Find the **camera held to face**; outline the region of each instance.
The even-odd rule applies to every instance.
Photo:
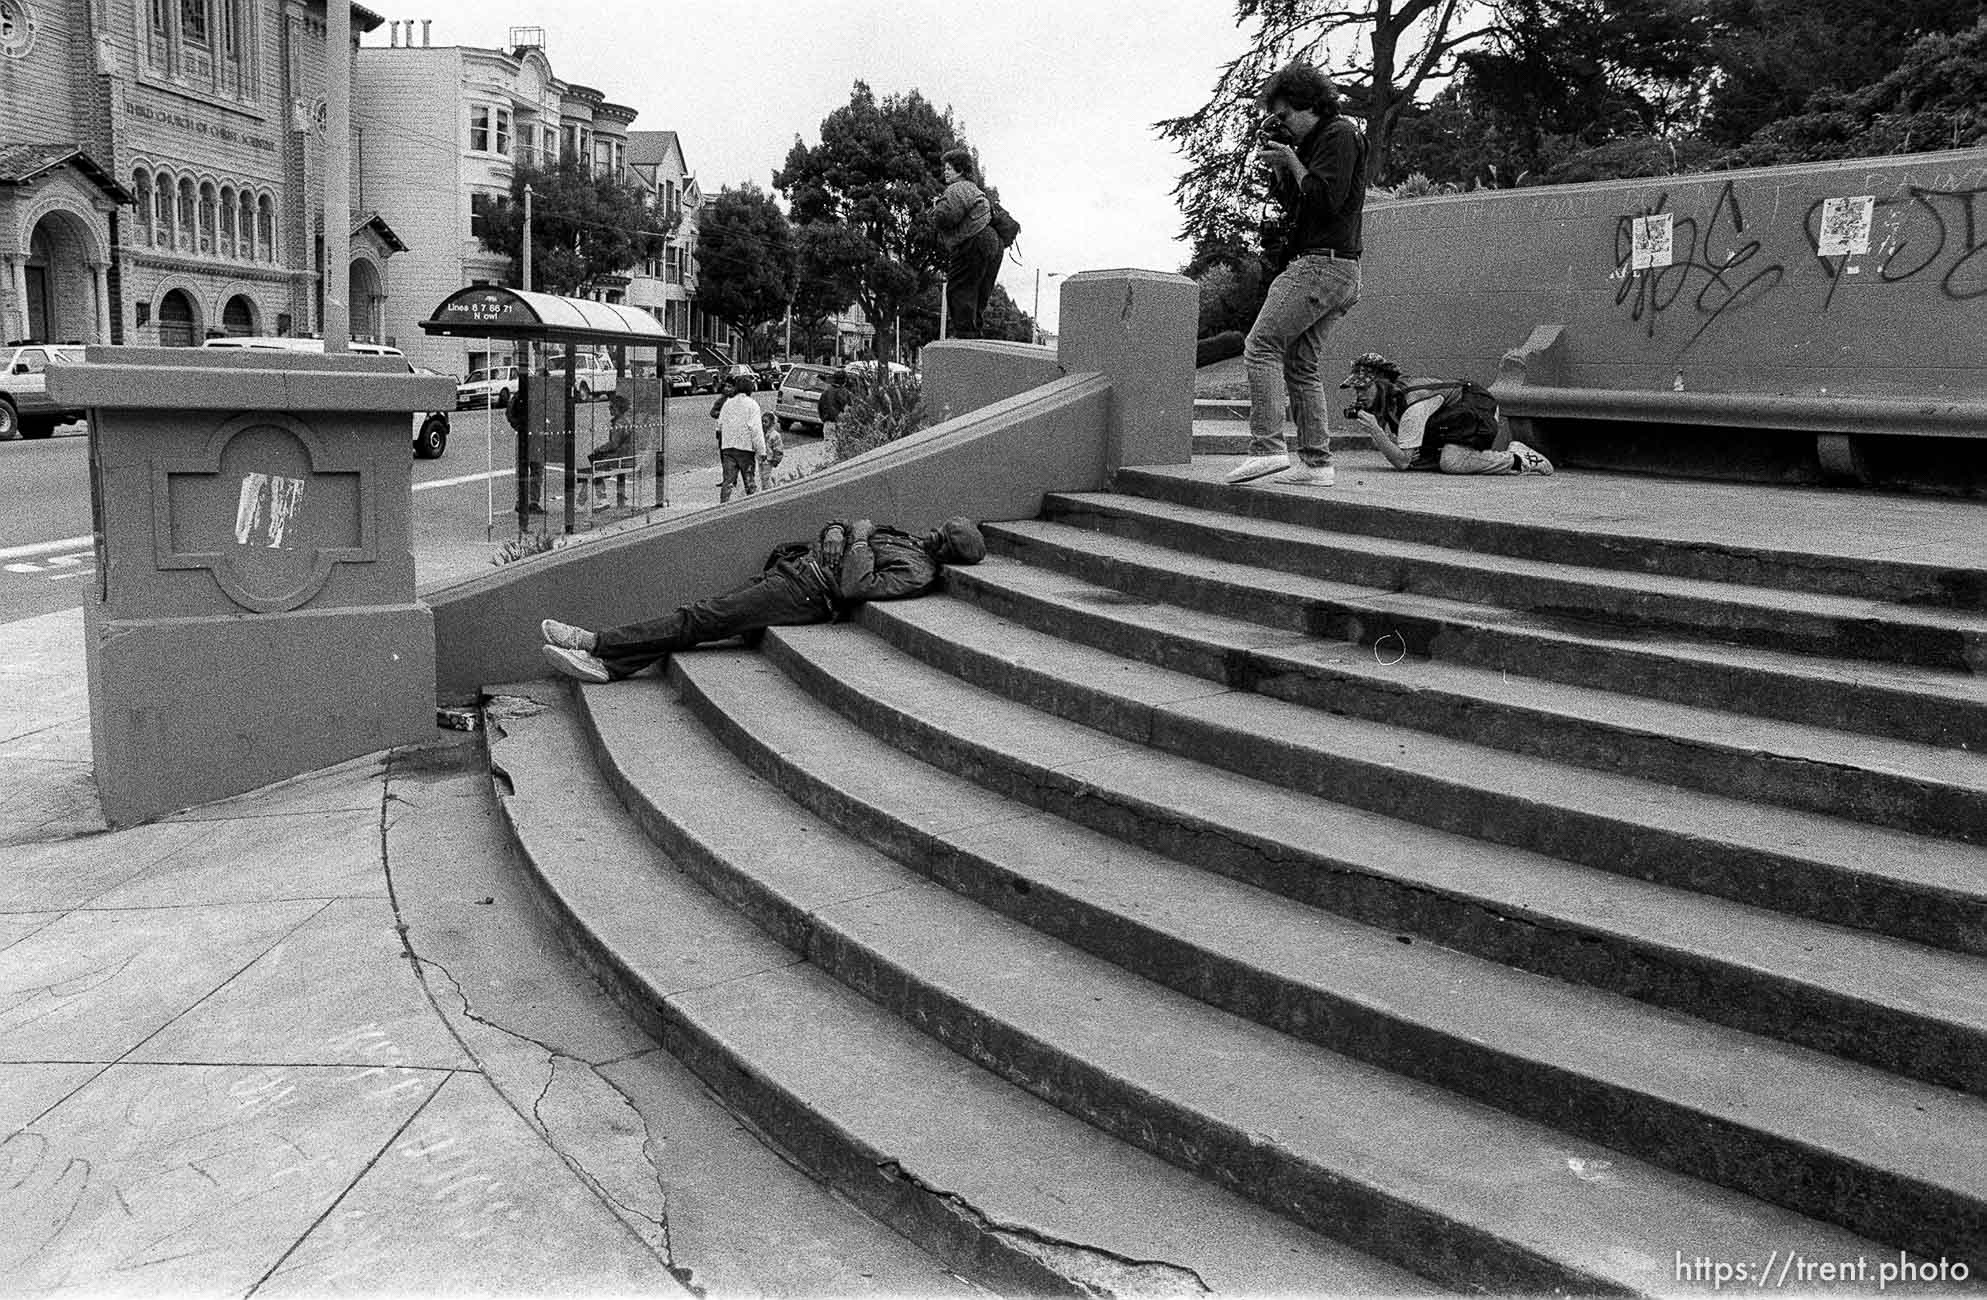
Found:
[[[1255,135],[1259,144],[1271,144],[1294,145],[1297,141],[1280,115],[1270,113],[1261,118],[1255,127]]]

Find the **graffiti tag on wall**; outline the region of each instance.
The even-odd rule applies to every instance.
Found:
[[[1616,216],[1613,240],[1615,302],[1652,337],[1666,318],[1689,330],[1688,347],[1725,314],[1757,308],[1770,297],[1812,290],[1813,300],[1775,304],[1775,310],[1828,311],[1841,285],[1865,274],[1881,285],[1922,284],[1955,303],[1987,299],[1987,183],[1964,184],[1955,176],[1939,187],[1906,182],[1889,195],[1864,194],[1815,198],[1807,208],[1801,226],[1802,253],[1791,260],[1774,250],[1788,244],[1767,219],[1752,211],[1733,180],[1719,187],[1707,208],[1675,212],[1667,191],[1646,208]]]

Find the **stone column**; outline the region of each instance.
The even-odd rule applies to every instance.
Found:
[[[6,257],[9,290],[14,306],[8,338],[26,339],[29,334],[28,297],[25,271],[27,258],[24,254]]]
[[[111,340],[108,277],[108,265],[100,261],[90,263],[92,275],[95,312],[95,340],[106,344]]]
[[[433,615],[415,596],[408,441],[412,412],[449,406],[453,387],[446,377],[415,376],[391,358],[224,350],[92,346],[87,365],[50,367],[49,391],[62,404],[89,408],[98,587],[84,610],[94,775],[107,819],[121,827],[435,734]]]
[[[1195,340],[1198,318],[1198,288],[1193,280],[1178,274],[1132,269],[1086,271],[1068,277],[1061,292],[1058,359],[1066,372],[1102,371],[1112,383],[1112,423],[1107,446],[1108,470],[1126,466],[1186,464],[1191,458]]]

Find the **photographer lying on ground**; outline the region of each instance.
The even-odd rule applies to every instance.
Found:
[[[1353,390],[1353,403],[1343,414],[1362,423],[1375,447],[1396,470],[1429,470],[1462,475],[1526,474],[1551,475],[1554,468],[1548,459],[1522,442],[1512,441],[1500,448],[1502,428],[1494,398],[1480,386],[1465,380],[1402,379],[1398,367],[1377,352],[1360,356],[1339,388]]]
[[[771,553],[762,572],[733,590],[677,609],[667,616],[595,632],[547,618],[541,626],[544,656],[557,672],[595,684],[629,676],[674,652],[766,628],[836,621],[864,601],[909,598],[934,589],[943,564],[974,564],[985,556],[985,541],[971,520],[955,516],[922,535],[864,521],[828,523],[813,543],[785,542]]]

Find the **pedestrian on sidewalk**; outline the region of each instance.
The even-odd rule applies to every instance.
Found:
[[[822,434],[831,449],[843,414],[853,399],[849,371],[845,368],[836,372],[829,388],[822,392],[818,400],[818,414],[822,422]]]
[[[1330,460],[1328,406],[1318,362],[1327,334],[1359,298],[1368,141],[1358,127],[1341,113],[1338,95],[1328,76],[1298,60],[1277,71],[1265,85],[1257,103],[1264,111],[1255,160],[1270,169],[1270,197],[1282,210],[1281,233],[1270,260],[1280,266],[1243,348],[1251,398],[1249,458],[1225,477],[1232,484],[1275,474],[1274,482],[1317,487],[1332,487],[1336,476]],[[1297,448],[1293,457],[1281,432],[1286,402],[1296,424]]]
[[[715,403],[713,409],[718,421],[717,437],[723,474],[720,490],[720,503],[728,502],[741,477],[747,496],[755,493],[759,488],[758,469],[760,459],[769,454],[763,430],[762,408],[742,381],[732,380],[725,385],[730,395]]]
[[[951,338],[973,339],[982,337],[983,315],[1005,253],[991,222],[991,204],[979,185],[977,168],[969,151],[954,147],[941,155],[941,176],[946,188],[930,209],[931,219],[950,258],[946,284],[948,333]]]
[[[1345,413],[1363,425],[1374,446],[1396,470],[1431,470],[1458,475],[1554,474],[1554,467],[1547,458],[1524,443],[1513,440],[1490,392],[1469,381],[1426,378],[1403,379],[1398,366],[1376,351],[1360,356],[1339,388],[1352,391],[1352,404]]]
[[[544,656],[557,672],[592,684],[627,677],[675,652],[771,627],[830,622],[847,617],[861,602],[915,597],[935,589],[944,564],[974,564],[985,556],[985,542],[977,527],[965,517],[954,517],[923,533],[915,534],[862,519],[824,525],[814,541],[783,543],[770,554],[761,573],[735,589],[682,607],[664,617],[595,631],[548,619],[541,624]]]

